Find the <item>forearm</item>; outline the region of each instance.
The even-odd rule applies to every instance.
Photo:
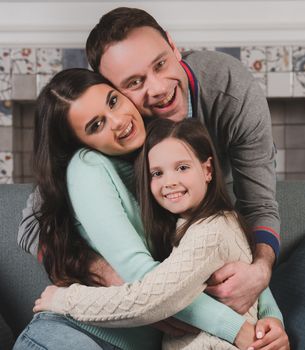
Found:
[[[37,187],[34,192],[30,194],[29,198],[27,200],[26,206],[22,212],[22,219],[19,225],[18,229],[17,242],[21,247],[23,249],[36,257],[38,253],[39,235],[40,228],[39,223],[36,217],[36,212],[39,211],[39,207],[41,202],[41,199]]]
[[[259,320],[260,319],[270,317],[271,317],[275,318],[279,320],[284,324],[283,317],[281,312],[269,288],[266,288],[261,294],[259,298],[258,309]]]

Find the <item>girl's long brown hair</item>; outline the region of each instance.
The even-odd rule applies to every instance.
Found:
[[[40,225],[39,248],[43,256],[43,263],[50,278],[55,284],[68,285],[75,282],[91,285],[95,283],[94,275],[89,272],[89,266],[95,255],[84,239],[80,235],[76,229],[73,213],[68,193],[66,178],[66,172],[68,164],[74,153],[83,146],[75,135],[68,122],[68,115],[71,103],[81,96],[91,86],[107,82],[100,75],[85,69],[69,69],[59,73],[47,84],[38,97],[35,116],[34,147],[33,157],[34,171],[42,202],[36,215]]]
[[[148,244],[155,259],[162,261],[169,256],[173,246],[177,246],[188,228],[194,223],[200,220],[219,215],[224,215],[224,211],[235,211],[234,207],[226,190],[224,180],[215,150],[207,130],[200,122],[193,119],[186,119],[178,123],[165,119],[157,119],[150,123],[148,127],[146,140],[136,163],[137,194],[140,205],[142,218],[146,234]],[[163,208],[157,203],[152,194],[150,188],[151,176],[149,167],[148,156],[149,151],[157,144],[169,137],[175,138],[182,141],[189,146],[201,163],[207,161],[211,156],[212,170],[212,181],[209,183],[206,195],[199,206],[193,210],[192,214],[182,227],[176,233],[176,223],[178,215],[172,213]],[[241,227],[245,233],[252,250],[253,246],[250,232],[245,223],[244,219],[237,213],[237,219]]]

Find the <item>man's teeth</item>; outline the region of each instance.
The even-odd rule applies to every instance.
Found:
[[[132,122],[130,122],[125,130],[120,136],[119,138],[123,138],[126,137],[131,133],[133,126]]]
[[[169,103],[173,98],[175,93],[175,90],[173,90],[173,92],[160,102],[157,105],[157,107],[163,107]]]

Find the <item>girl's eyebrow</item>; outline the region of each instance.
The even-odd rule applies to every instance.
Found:
[[[85,128],[85,132],[88,133],[91,126],[96,120],[99,116],[95,116],[86,124]],[[109,91],[106,97],[106,102],[105,100],[106,105],[108,105],[112,94],[115,90],[113,89]]]

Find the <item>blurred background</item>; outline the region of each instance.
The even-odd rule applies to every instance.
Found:
[[[31,158],[33,135],[33,119],[35,107],[35,100],[41,89],[55,73],[63,69],[73,67],[88,67],[84,48],[86,39],[91,29],[103,14],[118,6],[138,7],[149,11],[171,35],[181,51],[191,49],[222,51],[242,61],[258,81],[266,96],[270,107],[274,140],[277,147],[277,175],[279,179],[305,179],[305,4],[304,0],[252,1],[248,0],[232,1],[228,0],[200,1],[145,1],[24,1],[0,1],[0,183],[33,182]]]

